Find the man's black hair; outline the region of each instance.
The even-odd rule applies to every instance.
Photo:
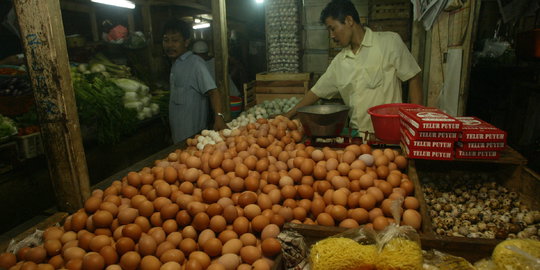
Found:
[[[341,22],[341,23],[345,23],[346,16],[351,16],[356,23],[360,24],[360,21],[358,13],[354,5],[351,1],[347,0],[333,0],[329,3],[328,3],[321,13],[320,20],[321,24],[325,24],[326,19],[330,17]]]
[[[166,22],[163,28],[163,35],[164,35],[169,32],[173,32],[180,33],[184,39],[184,40],[191,39],[192,35],[192,28],[190,24],[184,21],[176,19],[171,19]]]

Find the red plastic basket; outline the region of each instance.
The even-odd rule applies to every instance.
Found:
[[[400,142],[400,118],[398,113],[400,108],[418,108],[423,106],[415,104],[403,103],[392,103],[390,104],[384,104],[372,107],[368,109],[368,113],[370,114],[376,137],[386,143],[397,144]]]

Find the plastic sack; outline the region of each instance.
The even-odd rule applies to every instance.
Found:
[[[497,269],[498,270],[527,270],[540,269],[540,241],[531,239],[513,239],[509,240],[506,240],[498,244],[493,251],[491,259],[493,263],[489,263],[489,261],[484,260],[475,264],[478,269],[487,270]],[[497,268],[492,268],[494,264]]]
[[[133,49],[138,49],[146,47],[147,43],[147,41],[143,33],[139,31],[130,34],[126,41],[125,40],[124,45],[126,48]]]
[[[334,236],[319,241],[311,247],[310,256],[310,265],[312,270],[362,270],[373,269],[377,259],[376,234],[373,230],[362,228],[353,228]]]
[[[402,198],[393,201],[391,207],[391,212],[396,223],[391,224],[385,228],[382,232],[378,234],[378,239],[377,243],[378,249],[378,258],[376,262],[376,270],[389,270],[393,269],[408,270],[419,270],[423,269],[423,256],[419,236],[415,229],[410,226],[399,226],[402,209],[401,206],[403,202]]]
[[[473,265],[463,258],[455,256],[435,250],[431,250],[429,251],[423,251],[424,267],[425,270],[435,269],[440,270],[477,270]]]
[[[18,250],[24,247],[35,246],[39,246],[43,244],[43,235],[44,231],[37,229],[32,234],[19,241],[15,241],[14,239],[11,240],[5,252],[9,252],[15,254],[19,251]]]
[[[285,269],[290,270],[295,270],[304,269],[307,264],[305,258],[307,257],[308,249],[305,243],[303,236],[297,232],[290,230],[283,230],[277,237],[281,244],[282,250],[282,257],[284,264]]]

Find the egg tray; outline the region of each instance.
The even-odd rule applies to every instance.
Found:
[[[426,202],[425,192],[426,188],[424,178],[434,175],[443,175],[434,182],[443,185],[451,185],[458,179],[475,175],[481,175],[486,182],[494,181],[509,191],[516,192],[520,201],[530,209],[535,210],[540,210],[540,199],[534,191],[540,190],[540,176],[523,165],[523,157],[511,149],[503,153],[499,160],[479,160],[469,161],[463,160],[445,161],[423,160],[410,160],[408,171],[409,178],[415,183],[415,195],[421,204],[422,226],[421,235],[423,247],[433,248],[458,256],[463,257],[472,262],[491,256],[493,249],[502,239],[475,238],[441,235],[437,234],[433,226],[434,221],[431,217],[430,212],[431,208]]]

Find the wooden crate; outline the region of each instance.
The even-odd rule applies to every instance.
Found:
[[[374,20],[370,21],[369,26],[373,31],[389,31],[394,32],[399,34],[403,41],[407,44],[411,41],[411,29],[410,25],[409,20],[405,19],[398,19],[396,20],[380,20],[378,21]]]
[[[514,192],[518,192],[520,201],[526,205],[529,209],[536,210],[540,210],[540,198],[537,193],[540,188],[540,175],[526,167],[526,159],[520,154],[508,146],[501,154],[501,158],[497,160],[463,160],[445,161],[423,160],[410,160],[408,176],[415,184],[415,196],[419,199],[421,206],[421,214],[423,219],[421,236],[422,240],[422,245],[424,249],[435,249],[446,252],[450,254],[462,257],[472,262],[485,258],[490,256],[495,246],[501,242],[501,239],[489,239],[443,236],[436,234],[433,228],[432,220],[429,215],[429,208],[424,197],[422,177],[434,173],[439,173],[451,176],[448,178],[453,179],[468,173],[479,173],[487,175],[490,181],[494,181]]]
[[[311,85],[312,73],[260,73],[256,75],[256,80],[246,84],[244,84],[244,103],[246,109],[250,108],[267,100],[272,100],[280,98],[289,98],[293,97],[302,98],[309,89]]]
[[[18,242],[31,235],[37,230],[44,230],[49,227],[53,226],[56,224],[63,224],[64,220],[68,217],[69,214],[65,212],[58,212],[53,214],[36,225],[29,228],[25,230],[11,239],[0,239],[0,253],[5,252],[10,244],[11,240]]]
[[[247,83],[243,83],[244,101],[244,110],[246,110],[256,105],[257,104],[256,100],[255,87],[254,89],[255,84],[255,80]]]
[[[376,1],[370,1],[369,10],[369,19],[371,24],[371,20],[400,19],[411,19],[411,2],[404,0],[378,0]]]
[[[256,81],[309,81],[311,77],[311,73],[274,73],[262,72],[264,73],[260,73],[256,74]]]
[[[461,168],[470,171],[482,171],[498,178],[500,184],[520,194],[520,200],[530,208],[536,210],[540,209],[540,200],[536,193],[540,188],[540,175],[526,167],[526,161],[523,156],[508,146],[502,153],[501,158],[497,160],[467,160],[445,161],[415,160],[410,160],[407,172],[410,179],[415,185],[415,196],[420,202],[420,210],[422,217],[422,226],[419,233],[423,250],[436,249],[443,252],[462,257],[473,263],[479,260],[490,256],[495,246],[503,240],[496,239],[481,239],[475,238],[439,236],[433,232],[431,219],[428,214],[428,210],[420,179],[423,174],[436,170],[445,172],[452,176],[458,173],[457,170]],[[309,246],[322,239],[343,232],[345,228],[286,223],[284,228],[294,230],[304,236],[306,244]],[[284,269],[280,256],[275,261],[274,270]]]

